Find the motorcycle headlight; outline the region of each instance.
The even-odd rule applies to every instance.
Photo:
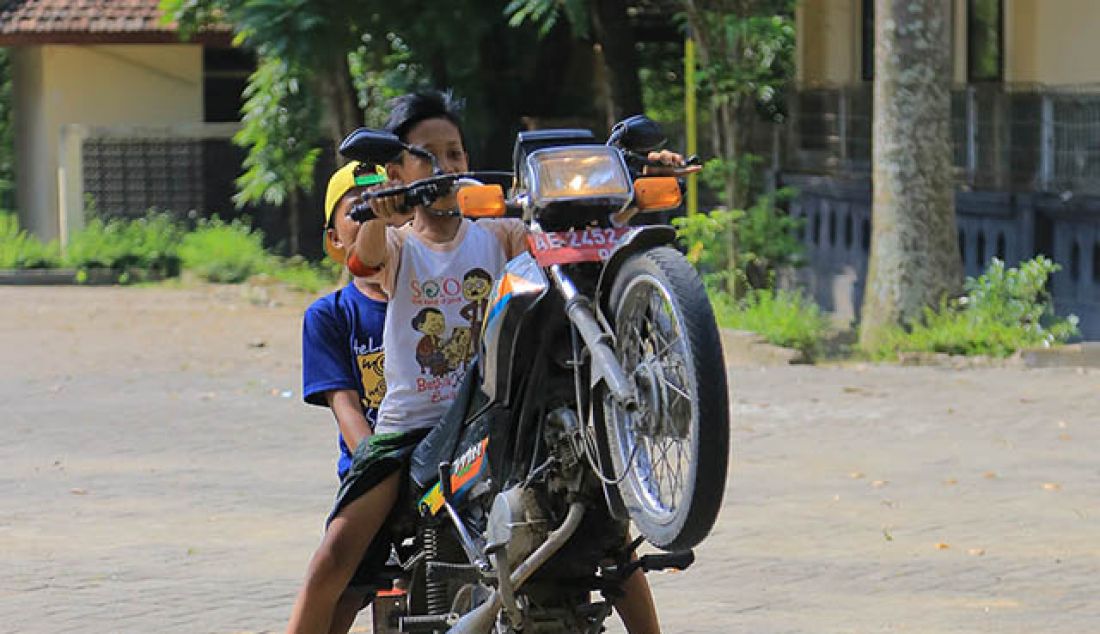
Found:
[[[627,205],[633,197],[633,189],[624,160],[618,150],[602,145],[583,145],[541,149],[530,154],[527,160],[527,175],[528,191],[532,202],[536,207],[544,208],[554,203],[590,200],[600,204]]]

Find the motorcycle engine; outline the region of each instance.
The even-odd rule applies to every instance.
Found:
[[[490,552],[504,548],[509,561],[516,565],[533,552],[535,548],[545,540],[548,533],[547,519],[533,490],[522,486],[515,486],[496,495],[490,511],[487,530],[488,543],[487,548]]]

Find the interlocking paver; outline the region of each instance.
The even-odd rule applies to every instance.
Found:
[[[326,411],[300,404],[298,331],[305,299],[287,295],[282,306],[254,305],[237,287],[196,289],[0,288],[0,572],[0,632],[260,632],[281,630],[334,492],[335,427]],[[1100,466],[1100,371],[1008,368],[825,367],[730,368],[733,427],[731,475],[720,520],[689,572],[653,574],[652,584],[667,632],[824,633],[904,632],[1091,633],[1100,631]]]

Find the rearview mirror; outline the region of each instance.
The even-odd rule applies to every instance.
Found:
[[[644,115],[634,115],[618,123],[612,128],[611,137],[611,142],[617,144],[621,147],[632,152],[645,153],[658,149],[666,140],[659,124]]]
[[[340,154],[349,159],[368,164],[380,165],[393,161],[407,146],[396,136],[387,132],[362,127],[357,129],[348,135],[341,143],[338,150]]]

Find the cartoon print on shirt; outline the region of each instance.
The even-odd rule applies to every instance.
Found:
[[[386,384],[384,378],[384,352],[381,348],[366,353],[356,355],[361,377],[364,397],[362,401],[364,407],[374,409],[379,408],[386,391]]]
[[[473,353],[471,327],[467,326],[458,326],[453,329],[444,346],[444,354],[446,358],[448,366],[452,370],[460,369],[465,370],[469,362],[473,357]]]
[[[412,328],[424,334],[418,343],[416,349],[416,359],[420,367],[421,373],[429,373],[433,376],[440,377],[448,372],[446,357],[443,352],[443,342],[441,336],[447,326],[444,314],[439,309],[430,307],[420,310],[412,320]]]
[[[460,311],[460,316],[470,322],[470,330],[472,335],[470,345],[470,359],[475,354],[474,343],[481,335],[482,327],[488,307],[488,298],[492,289],[492,276],[485,270],[481,268],[474,268],[466,273],[463,278],[462,289],[462,294],[465,299],[470,301]]]

